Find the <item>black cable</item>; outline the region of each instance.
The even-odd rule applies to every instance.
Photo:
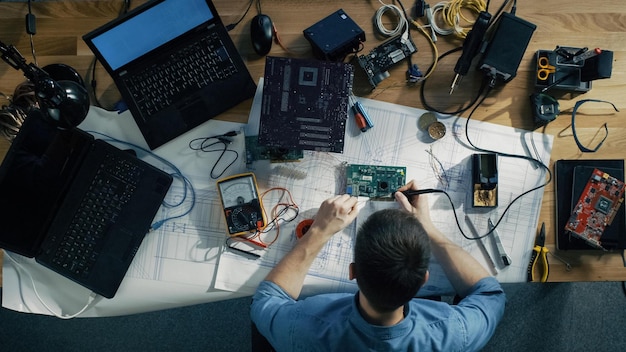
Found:
[[[425,109],[431,111],[446,115],[456,115],[462,113],[466,111],[474,105],[480,98],[483,93],[486,87],[486,83],[484,80],[476,96],[465,106],[463,106],[457,110],[453,111],[442,111],[438,109],[431,106],[427,101],[425,95],[425,87],[428,80],[424,80],[420,87],[420,98]],[[457,47],[446,52],[439,56],[436,62],[438,62],[447,56],[455,52],[462,50],[462,47]],[[434,62],[429,68],[426,72],[430,72],[434,68]]]
[[[474,107],[466,119],[465,130],[465,134],[468,144],[477,151],[487,153],[492,153],[500,156],[507,157],[517,158],[529,161],[537,164],[546,170],[548,174],[548,178],[546,182],[529,190],[523,192],[511,200],[504,210],[499,218],[494,224],[493,228],[484,235],[475,237],[470,237],[465,234],[461,226],[456,212],[456,208],[449,194],[443,190],[437,189],[432,189],[423,193],[443,193],[448,199],[451,205],[457,226],[463,237],[469,240],[481,239],[487,236],[498,227],[501,222],[514,203],[524,196],[536,190],[538,190],[548,185],[552,180],[552,173],[549,167],[539,160],[525,155],[519,155],[489,150],[477,146],[469,139],[469,122],[474,113],[477,109],[484,101],[488,96],[493,88],[491,85],[483,84],[475,100],[466,107],[458,111],[465,111],[474,105]],[[430,107],[425,103],[422,95],[423,104],[430,110],[440,112]],[[454,49],[441,56],[443,57],[457,49]],[[485,79],[484,82],[493,82],[493,79]],[[424,85],[422,85],[420,93],[423,94]],[[455,113],[444,112],[444,114],[457,114]]]
[[[229,24],[225,26],[227,30],[228,31],[229,31],[235,28],[246,16],[255,0],[250,0],[249,4],[244,13],[236,22]]]
[[[232,131],[225,134],[216,136],[195,138],[189,142],[189,148],[196,151],[209,152],[221,152],[217,160],[213,165],[210,172],[210,176],[213,180],[222,177],[229,167],[233,165],[239,159],[239,153],[235,150],[228,149],[228,145],[232,141],[225,137],[231,137],[237,135],[238,132]],[[234,159],[228,164],[217,174],[215,172],[218,165],[227,152],[235,154]],[[214,149],[208,149],[218,144],[222,144],[224,148]]]
[[[486,153],[493,153],[500,156],[515,158],[526,160],[537,164],[546,170],[548,174],[548,178],[546,182],[529,190],[523,192],[514,198],[507,206],[498,220],[494,225],[494,229],[498,226],[512,205],[523,196],[548,185],[552,180],[552,173],[549,167],[540,160],[528,156],[499,152],[478,147],[470,140],[468,131],[469,129],[469,122],[473,114],[476,110],[488,96],[492,89],[490,86],[482,98],[472,110],[466,120],[465,131],[466,138],[471,147],[478,151]]]

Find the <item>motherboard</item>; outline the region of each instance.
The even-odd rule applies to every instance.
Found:
[[[352,91],[353,75],[353,66],[346,63],[281,57],[267,57],[266,61],[258,141],[258,145],[300,150],[309,150],[341,153],[343,150],[348,112],[349,97]]]

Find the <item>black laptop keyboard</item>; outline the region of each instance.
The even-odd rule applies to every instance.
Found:
[[[150,66],[128,78],[125,82],[140,110],[150,116],[171,105],[179,97],[186,95],[191,90],[201,89],[212,82],[223,80],[233,75],[237,70],[231,58],[218,35],[213,32],[200,41],[183,48],[176,53],[169,56],[162,62]]]
[[[104,236],[110,224],[115,221],[118,216],[124,209],[124,205],[130,200],[143,169],[119,157],[109,154],[101,164],[94,179],[80,205],[66,233],[55,240],[58,246],[51,250],[52,262],[75,275],[82,276],[87,276],[97,259],[98,254],[104,243]]]

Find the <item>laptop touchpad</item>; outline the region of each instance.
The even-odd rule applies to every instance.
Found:
[[[183,119],[187,124],[192,126],[196,126],[208,120],[207,115],[209,114],[209,110],[207,105],[204,100],[200,96],[198,98],[188,101],[184,107],[181,107],[181,115]]]

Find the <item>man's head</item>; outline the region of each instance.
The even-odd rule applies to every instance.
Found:
[[[430,244],[428,236],[420,223],[413,215],[401,210],[393,209],[385,209],[373,213],[361,226],[357,233],[354,249],[355,253],[353,269],[359,288],[372,307],[381,312],[393,311],[413,298],[421,286],[425,283],[430,255]]]

